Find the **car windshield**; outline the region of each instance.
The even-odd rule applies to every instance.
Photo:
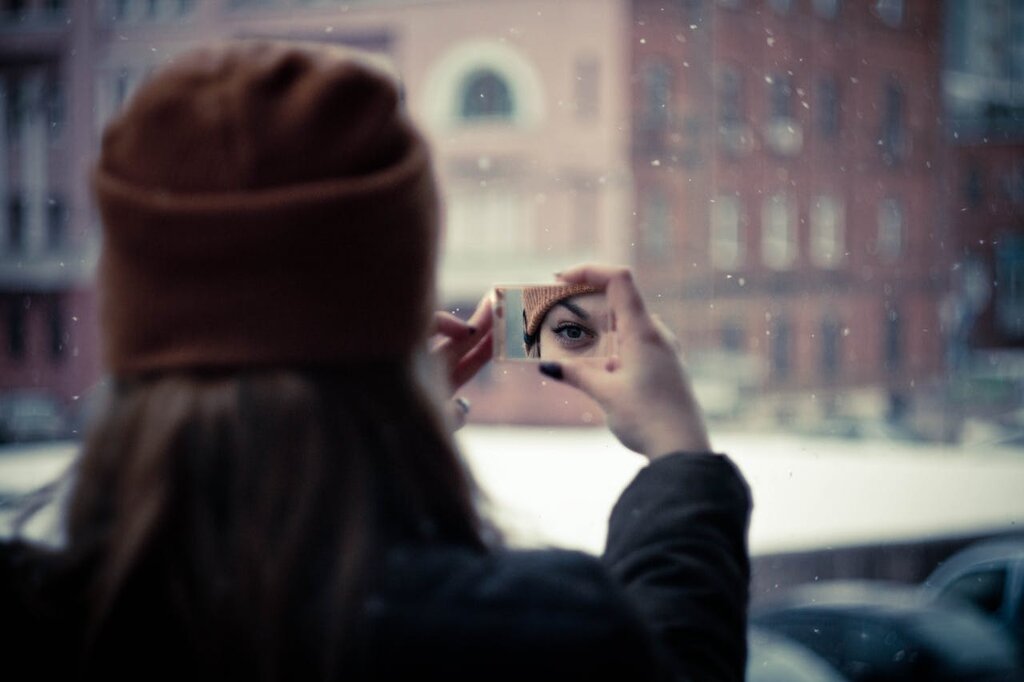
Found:
[[[709,427],[712,447],[733,457],[753,489],[751,600],[756,604],[793,586],[843,577],[920,582],[943,560],[978,538],[1020,534],[1024,518],[1024,16],[1021,0],[83,0],[24,0],[0,2],[0,402],[0,499],[13,500],[54,478],[54,461],[72,461],[106,390],[95,279],[102,238],[89,175],[106,127],[150,77],[188,49],[226,39],[280,39],[344,46],[369,52],[401,81],[401,104],[428,141],[442,199],[437,307],[464,319],[495,285],[550,285],[566,266],[593,261],[628,265],[650,308],[674,335]],[[525,310],[501,336],[520,360],[489,363],[461,392],[473,409],[456,440],[489,502],[487,510],[514,546],[563,546],[600,554],[611,504],[645,462],[611,436],[599,405],[536,369],[545,351],[599,347],[585,319],[610,317],[577,301],[576,316],[545,327],[539,314],[536,352],[523,341]],[[957,648],[971,659],[998,652],[965,624],[949,621],[976,645]],[[952,629],[920,623],[927,637],[953,638]]]

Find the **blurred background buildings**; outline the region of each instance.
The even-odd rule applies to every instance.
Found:
[[[351,44],[387,56],[401,76],[408,107],[431,137],[446,198],[446,242],[440,291],[446,306],[465,315],[494,283],[550,281],[551,273],[575,261],[598,259],[632,264],[657,311],[680,336],[708,413],[736,424],[785,421],[793,426],[854,435],[870,420],[907,435],[953,440],[973,413],[1006,420],[1019,407],[1024,374],[1017,351],[1024,336],[1024,2],[1017,0],[355,0],[3,0],[0,14],[0,393],[45,395],[72,409],[99,379],[95,302],[89,285],[100,237],[86,182],[102,128],[146,75],[182,50],[223,37],[275,37]],[[534,370],[504,365],[490,368],[470,390],[476,419],[544,423],[590,423],[597,412],[565,388],[541,383]]]

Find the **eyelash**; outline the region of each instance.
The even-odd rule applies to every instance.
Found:
[[[562,322],[551,330],[556,336],[562,345],[569,346],[581,345],[594,339],[596,335],[593,331],[579,324],[570,322]],[[581,331],[583,335],[579,338],[574,339],[561,334],[568,329],[577,329]]]

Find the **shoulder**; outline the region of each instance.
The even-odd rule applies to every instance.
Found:
[[[552,609],[577,614],[616,608],[618,592],[597,558],[583,553],[564,550],[547,550],[525,551],[505,550],[483,553],[457,548],[402,548],[391,551],[386,562],[384,594],[393,599],[429,605],[435,603],[458,604],[479,609],[512,607],[525,613],[542,607],[550,614]]]
[[[435,673],[461,678],[508,679],[529,675],[543,679],[614,672],[636,680],[653,679],[656,666],[652,638],[595,556],[563,550],[527,551],[500,551],[484,554],[454,549],[402,550],[388,560],[386,586],[370,603],[371,617],[380,627],[377,645],[385,650],[400,647],[408,664],[410,654]]]

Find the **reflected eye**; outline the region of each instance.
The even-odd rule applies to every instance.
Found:
[[[584,331],[578,327],[572,326],[570,327],[566,327],[560,331],[566,338],[573,339],[579,339],[584,335]]]
[[[593,331],[582,325],[572,322],[561,322],[551,330],[562,347],[572,350],[579,350],[588,347],[594,343],[597,335]]]

